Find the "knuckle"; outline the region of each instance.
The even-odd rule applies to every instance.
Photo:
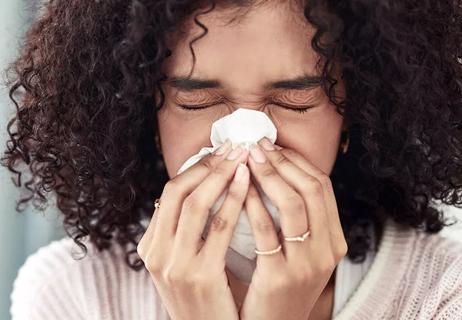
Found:
[[[179,193],[179,185],[176,179],[174,178],[165,183],[164,190],[163,189],[164,196],[169,197],[170,195],[174,195]]]
[[[218,165],[212,168],[211,173],[217,176],[221,177],[229,175],[229,171],[227,167],[225,165],[221,164],[222,165]]]
[[[198,162],[198,166],[199,166],[207,170],[207,171],[211,171],[213,170],[215,166],[213,161],[213,157],[204,157]]]
[[[143,258],[144,256],[144,248],[140,241],[137,246],[136,249],[137,253],[140,258],[145,259]]]
[[[318,195],[322,194],[323,190],[323,189],[322,185],[320,181],[314,178],[310,178],[306,186],[308,193],[312,195]]]
[[[337,259],[338,261],[343,258],[347,254],[348,250],[348,246],[346,242],[347,241],[343,241],[342,243],[338,245],[337,252]]]
[[[196,193],[191,193],[185,200],[183,204],[184,209],[188,211],[193,212],[202,211],[207,209],[203,202],[200,198]]]
[[[265,218],[267,219],[261,219],[256,221],[255,224],[256,229],[259,233],[264,234],[268,234],[274,230],[274,225],[272,221],[272,220]]]
[[[226,219],[224,219],[219,215],[217,214],[216,213],[212,219],[210,229],[216,232],[220,232],[225,230],[228,227],[229,223]]]
[[[180,284],[184,282],[184,278],[183,273],[173,269],[169,268],[170,269],[166,269],[161,272],[162,278],[165,283],[172,285],[176,285]]]
[[[244,199],[244,195],[238,190],[234,188],[230,188],[227,193],[227,199],[228,199],[234,202],[240,202]]]
[[[348,245],[346,241],[343,241],[342,245],[341,249],[342,248],[341,252],[343,255],[344,257],[348,252]]]
[[[268,177],[272,177],[276,175],[276,172],[273,167],[270,166],[265,168],[260,172],[261,176],[268,178]]]
[[[157,275],[161,274],[162,270],[162,264],[160,263],[160,259],[151,259],[153,258],[149,259],[148,260],[145,264],[146,268],[152,276],[153,275]]]
[[[170,263],[169,265],[164,268],[163,269],[160,274],[163,280],[166,283],[170,285],[180,286],[182,286],[189,283],[190,281],[187,268],[177,263]]]
[[[321,174],[318,178],[318,179],[323,186],[328,190],[331,189],[332,185],[332,182],[329,176],[325,174]]]
[[[206,273],[200,272],[189,272],[181,270],[177,268],[165,270],[162,273],[162,277],[165,282],[173,287],[182,288],[187,288],[196,290],[207,286],[208,276]]]
[[[311,267],[309,266],[305,268],[304,267],[303,271],[299,272],[299,277],[298,282],[311,282],[314,276],[314,273]]]
[[[204,272],[201,271],[192,273],[191,275],[187,277],[187,283],[197,288],[201,288],[203,289],[209,287],[211,283],[212,277],[210,277],[210,271],[208,270]]]
[[[247,194],[247,197],[251,199],[257,199],[255,198],[259,197],[259,195],[255,187],[253,186],[249,186]]]
[[[279,153],[275,158],[274,160],[276,165],[281,166],[285,165],[290,161],[281,153]]]
[[[336,265],[335,260],[333,257],[329,256],[330,257],[325,257],[318,265],[318,269],[317,269],[319,273],[326,276],[331,275]]]
[[[268,281],[267,286],[268,284],[268,290],[271,292],[275,293],[280,292],[286,289],[290,286],[291,281],[290,281],[288,276],[287,276],[283,274],[273,278],[272,281]]]
[[[294,150],[290,149],[285,149],[281,150],[281,153],[285,155],[287,157],[293,157],[297,156],[297,154]]]
[[[313,280],[312,274],[309,270],[305,270],[306,268],[301,269],[297,267],[297,270],[290,275],[290,280],[292,284],[291,287],[302,287],[307,284],[311,283]]]
[[[282,210],[290,212],[299,212],[303,213],[305,210],[305,205],[302,197],[296,193],[292,193],[285,199],[287,199],[283,204],[281,210]]]

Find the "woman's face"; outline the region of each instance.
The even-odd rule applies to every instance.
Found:
[[[251,10],[243,21],[225,26],[225,15],[230,12],[214,10],[197,18],[208,28],[208,34],[192,44],[196,57],[196,63],[191,78],[206,82],[202,83],[168,82],[162,83],[166,101],[158,114],[161,145],[165,163],[169,176],[173,177],[184,161],[204,147],[211,145],[210,140],[211,125],[216,120],[240,108],[247,108],[265,112],[277,127],[278,133],[276,144],[296,150],[326,173],[330,174],[338,152],[340,136],[344,119],[337,112],[320,86],[301,86],[290,82],[304,76],[312,77],[321,74],[316,67],[317,57],[310,43],[314,30],[307,24],[303,23],[302,13],[295,13],[288,5],[288,1],[278,5],[268,4]],[[169,79],[186,76],[192,68],[192,55],[189,48],[189,42],[204,31],[190,20],[187,22],[186,33],[175,38],[170,45],[173,54],[164,62],[163,69]],[[196,110],[185,110],[180,105],[208,106],[207,108]],[[340,78],[337,95],[343,95],[343,84]],[[295,109],[311,106],[306,112],[300,113]],[[309,77],[303,83],[310,84]],[[295,84],[297,88],[291,88],[290,84]]]

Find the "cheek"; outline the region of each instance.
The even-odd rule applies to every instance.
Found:
[[[278,140],[276,143],[288,148],[294,149],[320,169],[325,173],[330,175],[338,153],[339,143],[342,124],[342,117],[337,114],[338,116],[333,115],[314,118],[302,124],[288,125],[279,127]]]
[[[174,177],[181,166],[188,158],[195,154],[203,147],[210,146],[210,131],[213,120],[206,118],[194,117],[194,119],[189,119],[179,115],[171,111],[165,105],[158,113],[159,129],[161,140],[162,153],[167,171],[170,178]]]

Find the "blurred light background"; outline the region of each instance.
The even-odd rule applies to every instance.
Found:
[[[55,239],[62,238],[65,234],[60,226],[61,221],[52,205],[44,212],[38,212],[29,206],[24,212],[20,213],[15,212],[16,201],[20,196],[20,190],[12,183],[10,173],[5,167],[0,167],[0,319],[9,320],[10,295],[13,281],[16,276],[18,269],[23,263],[28,255],[34,252],[40,247]],[[4,85],[5,74],[4,70],[17,54],[21,42],[27,29],[36,17],[38,5],[38,1],[32,0],[0,0],[0,59],[1,79],[2,83],[0,87],[0,154],[2,154],[6,144],[7,136],[6,125],[8,120],[13,116],[15,108],[9,100],[7,90]]]
[[[24,262],[26,257],[51,241],[66,236],[61,226],[61,219],[54,205],[50,205],[45,212],[40,212],[29,206],[24,212],[18,214],[15,210],[16,203],[20,196],[21,190],[15,187],[11,180],[11,175],[4,167],[0,167],[0,319],[9,320],[10,295],[13,283],[19,268]],[[37,16],[39,0],[0,0],[0,63],[2,84],[0,88],[0,154],[5,148],[7,137],[6,125],[8,121],[14,114],[15,109],[8,96],[8,91],[3,82],[5,75],[4,70],[17,54],[27,29]],[[443,230],[442,235],[462,240],[462,230],[461,223]],[[444,207],[449,216],[458,216],[462,213],[460,209]]]

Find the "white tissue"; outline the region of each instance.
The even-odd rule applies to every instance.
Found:
[[[249,149],[252,144],[258,142],[261,138],[266,137],[273,143],[276,141],[277,133],[276,127],[265,113],[249,109],[240,108],[231,114],[219,119],[212,124],[210,139],[213,147],[204,147],[196,154],[185,161],[178,171],[179,174],[194,164],[206,155],[212,152],[225,142],[229,137],[233,148],[239,145]],[[230,245],[235,252],[228,252],[227,258],[230,254],[235,257],[236,252],[249,260],[253,260],[257,257],[254,251],[255,247],[255,241],[249,221],[244,207],[242,209]],[[261,196],[264,204],[273,219],[277,233],[280,229],[280,224],[278,212],[269,199],[257,185],[255,185]],[[203,233],[204,239],[207,234],[212,215],[217,212],[224,200],[227,193],[226,189],[216,202],[210,211],[209,219]],[[228,259],[227,263],[228,267],[233,262]],[[242,260],[238,267],[243,268]],[[246,276],[241,275],[241,279]]]
[[[277,136],[277,129],[269,118],[265,113],[259,111],[248,109],[240,108],[230,114],[219,119],[212,124],[210,139],[213,147],[204,147],[196,154],[185,161],[178,171],[177,175],[193,165],[203,157],[215,150],[224,143],[227,138],[229,138],[234,149],[238,145],[249,149],[251,144],[257,142],[264,137],[267,137],[273,144],[276,140]]]

